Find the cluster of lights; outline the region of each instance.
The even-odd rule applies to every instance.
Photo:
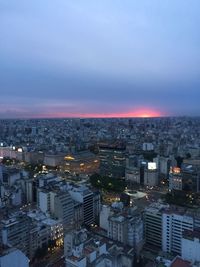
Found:
[[[174,167],[173,169],[173,173],[177,173],[177,174],[181,172],[181,169],[178,167]]]
[[[66,155],[65,160],[74,160],[75,158],[71,156],[67,156]]]

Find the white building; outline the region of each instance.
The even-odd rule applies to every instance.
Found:
[[[43,213],[49,214],[54,218],[56,218],[62,220],[63,224],[72,224],[73,220],[73,215],[74,211],[73,210],[74,206],[72,198],[68,192],[67,191],[55,190],[49,191],[51,190],[43,189],[38,189],[38,195],[37,202],[38,206]]]
[[[127,243],[128,233],[128,224],[126,218],[124,216],[120,215],[118,216],[114,215],[109,217],[109,224],[108,237],[116,241],[118,241],[122,243]]]
[[[108,218],[108,237],[116,241],[118,241],[126,245],[133,247],[137,254],[142,249],[143,243],[143,221],[140,216],[133,216],[129,215],[125,216],[118,214],[120,215],[113,215]]]
[[[181,246],[182,238],[182,234],[184,230],[193,230],[194,226],[194,221],[193,217],[174,211],[168,211],[170,212],[164,211],[162,217],[163,221],[162,230],[162,250],[169,253],[173,252],[174,253],[181,254],[182,247]]]
[[[200,264],[200,232],[198,231],[184,231],[182,239],[182,252],[181,254],[183,259],[193,262],[199,262]]]
[[[108,219],[111,214],[111,210],[110,206],[104,205],[102,205],[100,215],[100,227],[105,230],[108,231],[109,229]]]

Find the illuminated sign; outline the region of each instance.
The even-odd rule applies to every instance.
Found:
[[[154,162],[149,162],[148,165],[148,169],[151,170],[155,170],[156,168],[156,163]]]

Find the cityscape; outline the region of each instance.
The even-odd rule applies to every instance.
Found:
[[[0,125],[0,153],[1,163],[0,167],[1,195],[0,201],[1,215],[0,234],[2,247],[0,261],[2,267],[15,266],[13,260],[21,267],[36,266],[66,267],[107,266],[199,266],[200,260],[200,156],[200,118],[184,117],[167,117],[160,118],[48,119],[16,120],[1,120]]]
[[[200,1],[175,0],[171,1],[147,0],[108,1],[80,0],[29,0],[2,0],[0,6],[0,267],[200,267],[200,55],[199,15]]]

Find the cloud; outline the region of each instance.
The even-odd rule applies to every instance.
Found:
[[[46,1],[32,0],[28,2],[24,0],[3,0],[0,11],[0,34],[1,38],[0,47],[0,87],[3,105],[10,112],[15,113],[17,109],[11,109],[23,107],[22,114],[27,111],[34,115],[35,109],[31,111],[32,103],[36,103],[38,112],[46,112],[53,107],[60,112],[66,112],[65,104],[75,112],[100,112],[103,105],[106,111],[117,112],[118,107],[125,112],[129,111],[132,107],[149,106],[165,110],[169,109],[176,113],[185,111],[195,113],[200,112],[195,100],[199,97],[200,57],[199,47],[200,43],[199,29],[200,19],[198,12],[200,5],[199,1],[195,0],[190,3],[182,0],[166,1],[129,0],[124,3],[120,0],[112,1],[72,0]],[[9,103],[14,99],[11,107]]]

